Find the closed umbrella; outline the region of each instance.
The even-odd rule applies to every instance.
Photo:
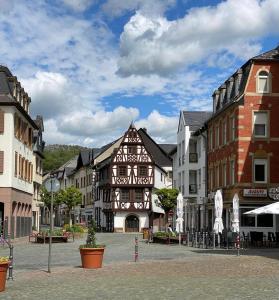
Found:
[[[236,193],[233,198],[233,214],[232,227],[232,231],[235,232],[239,233],[239,198],[237,193]]]
[[[183,216],[183,197],[181,193],[179,193],[177,199],[177,208],[176,215],[177,213],[176,226],[176,232],[180,233],[179,234],[179,244],[181,244],[181,234],[183,231],[183,221],[184,223]]]
[[[239,198],[237,193],[236,192],[233,198],[233,214],[232,227],[232,231],[237,233],[237,238],[236,242],[237,250],[237,255],[239,256],[240,241],[239,232]]]
[[[217,190],[217,191],[214,198],[215,206],[215,214],[214,231],[217,235],[218,233],[218,244],[220,247],[220,238],[219,233],[222,233],[223,229],[224,229],[222,217],[223,207],[223,202],[221,190]],[[215,245],[214,246],[215,248]]]

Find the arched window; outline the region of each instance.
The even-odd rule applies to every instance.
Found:
[[[268,72],[266,71],[260,71],[258,75],[258,79],[257,90],[259,93],[269,93],[270,91],[270,77]]]

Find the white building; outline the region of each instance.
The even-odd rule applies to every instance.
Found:
[[[207,177],[206,162],[206,131],[202,129],[204,122],[211,116],[211,112],[195,111],[182,111],[180,115],[177,134],[177,152],[173,154],[174,181],[174,187],[180,190],[184,198],[185,216],[185,230],[190,230],[194,229],[199,230],[206,227],[205,207],[206,201],[206,183]]]
[[[32,207],[34,183],[33,182],[34,159],[33,146],[33,130],[39,130],[37,125],[30,116],[29,111],[31,100],[15,76],[14,77],[7,67],[0,66],[0,219],[1,231],[5,234],[10,233],[12,238],[26,236],[30,234],[32,226]]]
[[[38,230],[40,229],[41,219],[41,209],[44,204],[41,200],[40,191],[42,185],[43,179],[42,181],[43,175],[43,162],[44,156],[43,154],[45,142],[43,140],[42,134],[44,130],[43,120],[42,116],[38,116],[34,121],[39,129],[33,130],[33,159],[32,163],[34,167],[33,168],[33,190],[32,213],[32,225],[33,229]]]

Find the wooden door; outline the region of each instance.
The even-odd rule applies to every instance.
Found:
[[[125,224],[125,232],[139,232],[139,220],[137,216],[133,215],[129,215],[126,219]]]

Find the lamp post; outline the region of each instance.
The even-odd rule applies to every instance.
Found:
[[[60,188],[60,184],[56,177],[51,177],[46,180],[45,185],[46,190],[51,193],[51,197],[50,216],[50,224],[49,239],[49,243],[48,262],[48,273],[51,273],[51,259],[52,241],[53,223],[53,202],[54,192],[58,192]]]

